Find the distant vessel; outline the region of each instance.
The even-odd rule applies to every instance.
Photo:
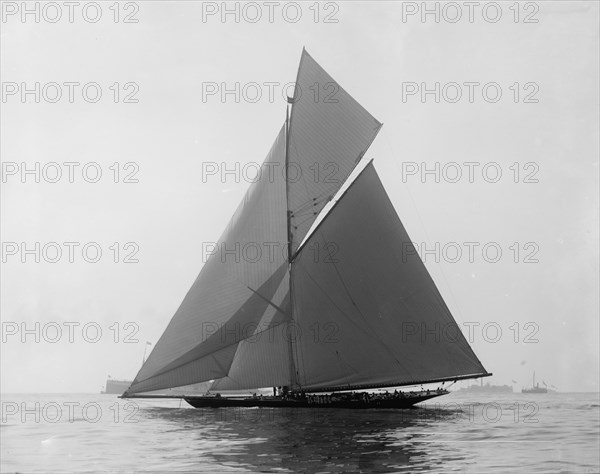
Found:
[[[539,386],[539,383],[536,384],[535,379],[535,370],[533,373],[533,380],[532,387],[530,388],[524,388],[522,389],[522,393],[533,394],[539,394],[548,393],[548,392],[547,388]]]
[[[106,386],[104,391],[101,391],[102,394],[116,394],[120,395],[124,393],[130,385],[131,385],[132,381],[124,380],[119,380],[113,379],[109,377],[106,382]]]
[[[513,389],[512,386],[506,385],[490,385],[488,382],[484,385],[470,385],[472,386],[462,388],[457,391],[462,392],[488,393],[513,393]]]
[[[383,125],[348,94],[303,50],[297,77],[294,98],[289,98],[286,119],[259,173],[240,204],[215,249],[123,398],[154,398],[157,391],[211,380],[210,392],[241,390],[254,392],[269,386],[273,394],[230,397],[212,394],[179,396],[195,407],[298,407],[403,408],[449,392],[444,389],[386,393],[359,392],[368,389],[417,385],[489,376],[462,334],[400,220],[371,161],[350,178]],[[344,184],[349,185],[337,200],[333,199]],[[439,337],[440,328],[450,337]]]

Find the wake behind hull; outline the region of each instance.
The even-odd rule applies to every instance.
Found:
[[[379,398],[372,397],[368,400],[361,398],[334,398],[326,399],[325,397],[301,398],[265,397],[252,397],[242,398],[207,396],[184,396],[185,401],[196,408],[255,407],[278,408],[331,408],[364,409],[370,408],[383,409],[396,409],[411,408],[416,404],[447,393],[447,391],[439,390],[440,391],[420,392],[399,397]]]

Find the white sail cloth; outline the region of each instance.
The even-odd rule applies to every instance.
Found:
[[[287,256],[287,216],[285,180],[269,170],[283,170],[285,165],[285,128],[283,126],[264,163],[260,179],[251,185],[218,243],[215,251],[208,260],[129,389],[129,394],[196,383],[226,376],[236,353],[238,343],[258,330],[265,313],[278,320],[284,319],[289,310],[283,307],[289,287]]]
[[[299,246],[325,204],[339,190],[382,126],[303,51],[297,82],[299,91],[292,108],[287,140],[284,125],[264,163],[260,179],[252,184],[210,257],[126,394],[133,394],[215,380],[213,389],[228,390],[290,385],[295,366],[295,379],[303,389],[396,385],[487,373],[460,332],[429,274],[419,258],[372,165],[368,164],[299,250]],[[288,262],[288,215],[292,241],[293,263]],[[287,169],[287,180],[269,171]]]
[[[486,371],[469,346],[414,248],[382,185],[373,166],[369,163],[309,238],[292,264],[293,317],[291,337],[284,324],[272,328],[272,332],[261,334],[255,341],[247,340],[240,344],[230,375],[215,382],[213,390],[248,389],[289,384],[287,345],[288,338],[293,337],[294,354],[301,387],[305,390],[335,389],[400,385],[486,374]]]
[[[306,389],[325,387],[396,385],[475,374],[486,374],[485,370],[467,343],[429,274],[414,248],[373,166],[369,163],[311,236],[293,264],[292,281],[294,292],[294,316],[303,336],[297,340],[298,369],[302,386]]]
[[[289,175],[288,205],[291,216],[293,251],[300,245],[321,210],[340,188],[369,147],[380,129],[382,125],[333,79],[307,52],[303,50],[296,83],[296,91],[291,113],[288,151]]]

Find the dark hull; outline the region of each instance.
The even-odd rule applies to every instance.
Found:
[[[278,397],[253,397],[241,398],[206,396],[184,396],[185,401],[196,408],[252,407],[285,408],[335,408],[358,409],[376,408],[380,409],[401,408],[411,408],[417,403],[448,393],[447,391],[432,391],[428,392],[419,392],[412,395],[407,394],[401,397],[379,398],[372,397],[368,400],[351,398],[323,400],[318,401],[305,398],[298,399]]]

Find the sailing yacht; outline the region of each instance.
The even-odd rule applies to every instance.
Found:
[[[444,389],[368,393],[369,390],[455,381],[490,376],[469,346],[417,252],[390,200],[374,166],[364,155],[383,126],[329,75],[304,49],[298,71],[294,97],[288,99],[285,119],[255,181],[250,186],[212,253],[123,398],[152,397],[160,390],[211,381],[210,391],[203,395],[187,395],[182,397],[194,407],[249,406],[293,407],[402,408],[449,392]],[[246,391],[244,396],[225,396],[232,391]]]

